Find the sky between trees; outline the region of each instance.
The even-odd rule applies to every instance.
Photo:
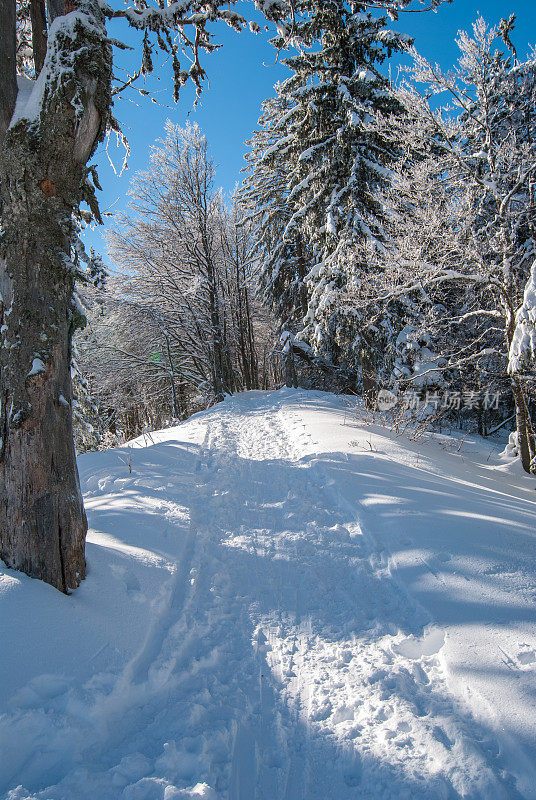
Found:
[[[101,145],[96,158],[103,190],[99,195],[102,212],[124,210],[128,202],[127,193],[135,171],[147,169],[152,144],[163,135],[166,118],[182,126],[188,120],[198,123],[206,136],[217,168],[216,181],[228,195],[242,178],[240,171],[244,165],[245,143],[256,126],[263,100],[273,95],[273,85],[288,74],[269,42],[271,35],[268,31],[256,35],[246,31],[238,33],[222,25],[213,26],[216,41],[222,44],[221,50],[205,57],[208,80],[197,107],[193,109],[194,93],[192,85],[184,87],[177,105],[173,103],[170,65],[158,66],[147,81],[146,88],[151,89],[157,104],[130,89],[116,100],[115,113],[122,124],[131,148],[127,169],[120,175],[115,175],[108,156],[119,173],[125,153],[110,140],[107,154]],[[536,42],[536,10],[532,0],[454,0],[451,5],[442,6],[437,13],[404,14],[392,28],[414,35],[416,48],[428,59],[439,62],[443,68],[450,68],[457,60],[458,50],[455,40],[459,29],[469,29],[480,12],[489,24],[497,24],[500,18],[516,13],[516,41],[521,59]],[[102,234],[111,224],[111,217],[105,217],[105,226],[86,231],[85,242],[106,256],[106,247]],[[391,62],[393,70],[408,60],[392,57]],[[129,30],[128,44],[134,44],[134,33]],[[110,26],[110,35],[122,36],[124,28],[116,34]],[[128,53],[122,63],[129,65]],[[264,19],[258,14],[259,23]],[[134,53],[133,65],[138,54]]]

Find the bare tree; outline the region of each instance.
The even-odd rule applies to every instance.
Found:
[[[268,312],[261,308],[256,298],[257,276],[248,255],[251,236],[249,225],[241,221],[242,211],[234,204],[227,208],[220,193],[213,186],[214,170],[204,138],[196,126],[184,128],[168,123],[165,137],[154,145],[150,169],[135,176],[131,191],[130,213],[119,218],[109,240],[111,253],[120,274],[112,283],[113,305],[118,309],[123,305],[126,316],[130,307],[137,309],[137,320],[133,320],[132,344],[141,360],[148,357],[147,347],[140,349],[135,333],[142,320],[152,320],[159,330],[159,347],[165,357],[159,361],[159,368],[165,369],[164,361],[177,379],[195,389],[208,402],[218,401],[227,392],[258,387],[260,381],[257,344],[272,333]],[[113,334],[110,340],[102,336],[100,347],[110,351],[116,347]],[[124,357],[128,347],[128,326],[115,324],[117,329],[125,329],[127,336],[122,335]],[[91,324],[104,331],[106,324],[98,316]],[[170,373],[171,400],[174,405],[175,380]]]

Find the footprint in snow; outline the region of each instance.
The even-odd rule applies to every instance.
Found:
[[[526,645],[520,645],[523,649],[518,652],[517,657],[518,662],[523,666],[528,666],[534,664],[536,661],[536,651],[530,648]]]
[[[127,570],[124,576],[124,580],[127,592],[127,593],[132,594],[132,593],[136,594],[140,592],[141,588],[139,581],[135,574],[129,570]]]
[[[443,729],[439,725],[435,725],[432,731],[432,735],[434,739],[443,745],[446,749],[450,751],[454,744]]]
[[[425,685],[429,685],[429,679],[427,675],[420,664],[416,660],[412,665],[411,671],[413,675],[414,679],[417,684]]]
[[[110,484],[114,482],[114,478],[112,476],[109,476],[98,479],[97,483],[99,491],[103,492],[107,489]]]
[[[437,654],[444,644],[445,638],[444,632],[437,628],[431,628],[421,637],[416,637],[412,636],[392,645],[393,651],[411,660],[417,660],[424,657],[429,657]]]
[[[44,674],[34,678],[25,686],[18,691],[12,699],[11,703],[14,707],[21,708],[28,708],[40,706],[66,693],[69,688],[69,681],[61,676],[52,674]]]
[[[115,576],[124,584],[125,589],[128,594],[140,594],[141,588],[139,581],[134,572],[122,565],[111,564],[110,567]]]
[[[362,780],[362,765],[361,758],[358,751],[351,746],[343,756],[343,775],[345,784],[350,787],[355,787],[359,786]]]

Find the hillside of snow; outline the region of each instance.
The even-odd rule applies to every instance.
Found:
[[[87,579],[70,598],[0,564],[0,796],[12,800],[281,800],[536,800],[536,480],[504,465],[489,442],[440,434],[419,443],[358,420],[342,398],[323,393],[285,390],[240,394],[174,428],[138,438],[128,447],[80,456],[79,465],[89,522]]]

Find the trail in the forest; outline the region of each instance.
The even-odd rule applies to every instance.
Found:
[[[523,736],[518,740],[520,777],[476,682],[465,686],[444,653],[452,629],[402,574],[404,556],[421,567],[421,587],[436,582],[440,597],[450,595],[449,558],[422,553],[407,532],[419,528],[418,510],[408,507],[409,485],[421,469],[422,508],[437,508],[438,524],[444,525],[445,479],[420,464],[397,462],[396,453],[375,447],[371,431],[346,426],[336,400],[331,408],[326,395],[287,392],[242,394],[176,429],[137,441],[131,453],[132,474],[118,469],[119,459],[111,452],[80,459],[92,528],[88,580],[70,608],[90,628],[92,580],[98,571],[109,594],[109,637],[91,664],[54,671],[52,656],[41,674],[21,683],[0,724],[0,739],[10,760],[1,771],[7,798],[163,800],[204,797],[213,800],[372,800],[381,798],[501,800],[528,798]],[[487,494],[496,503],[499,489],[456,479],[477,508]],[[527,682],[533,679],[530,644],[521,641],[519,671]],[[338,448],[335,436],[354,437],[357,457]],[[73,648],[84,632],[71,627],[63,620]],[[530,513],[529,500],[518,498],[518,515]],[[124,642],[112,638],[122,619],[126,629]],[[51,615],[58,600],[46,591]],[[406,475],[406,485],[397,485],[398,475]]]

